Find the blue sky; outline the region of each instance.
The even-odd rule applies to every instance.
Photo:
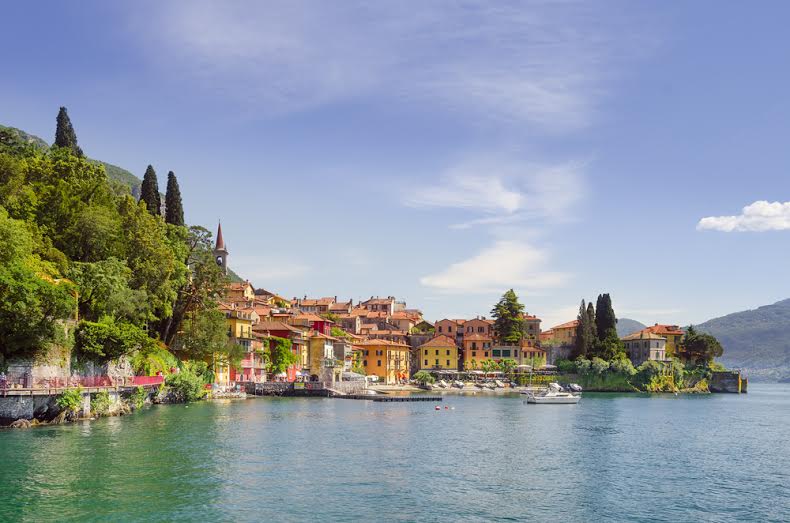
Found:
[[[188,221],[213,228],[221,218],[233,268],[257,285],[288,295],[322,295],[359,298],[393,294],[422,309],[430,319],[486,315],[501,292],[515,286],[529,312],[543,317],[545,327],[574,318],[580,299],[610,291],[618,315],[643,321],[687,324],[789,297],[790,201],[790,40],[785,27],[790,11],[788,3],[656,2],[240,2],[17,2],[4,5],[0,121],[52,140],[57,107],[67,105],[85,153],[142,174],[149,162],[157,168],[162,186],[168,169],[179,176]]]

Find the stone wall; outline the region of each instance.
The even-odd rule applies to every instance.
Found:
[[[738,393],[745,392],[745,387],[742,387],[742,381],[740,371],[726,371],[724,372],[713,372],[709,385],[710,392],[717,393]]]

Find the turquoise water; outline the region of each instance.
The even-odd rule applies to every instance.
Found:
[[[308,521],[460,521],[777,521],[790,519],[790,386],[754,384],[748,395],[670,396],[587,394],[578,406],[525,405],[518,396],[447,396],[442,404],[455,409],[434,411],[434,403],[380,403],[335,399],[262,399],[153,407],[135,415],[64,426],[0,432],[0,521]]]

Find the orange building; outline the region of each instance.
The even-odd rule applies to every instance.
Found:
[[[463,340],[463,367],[468,370],[478,368],[481,361],[492,359],[492,353],[491,348],[494,340],[488,335],[475,333],[465,336]]]

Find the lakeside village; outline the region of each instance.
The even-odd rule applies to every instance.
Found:
[[[587,391],[708,392],[744,392],[746,384],[738,372],[726,372],[715,360],[724,350],[712,335],[673,325],[655,325],[619,338],[616,329],[617,321],[609,294],[600,294],[595,304],[582,302],[576,319],[544,329],[540,317],[528,313],[512,290],[506,292],[488,315],[462,319],[426,319],[419,310],[391,296],[356,301],[330,297],[287,298],[243,280],[229,270],[229,251],[220,225],[215,236],[204,227],[187,225],[176,173],[168,171],[166,192],[162,200],[155,169],[149,164],[138,189],[133,175],[113,165],[88,158],[80,146],[65,107],[60,108],[53,145],[14,128],[0,127],[0,237],[5,247],[0,254],[0,425],[66,421],[90,415],[123,414],[150,402],[168,403],[256,394],[353,396],[373,390],[380,394],[434,386],[456,391],[512,390],[578,382]]]

